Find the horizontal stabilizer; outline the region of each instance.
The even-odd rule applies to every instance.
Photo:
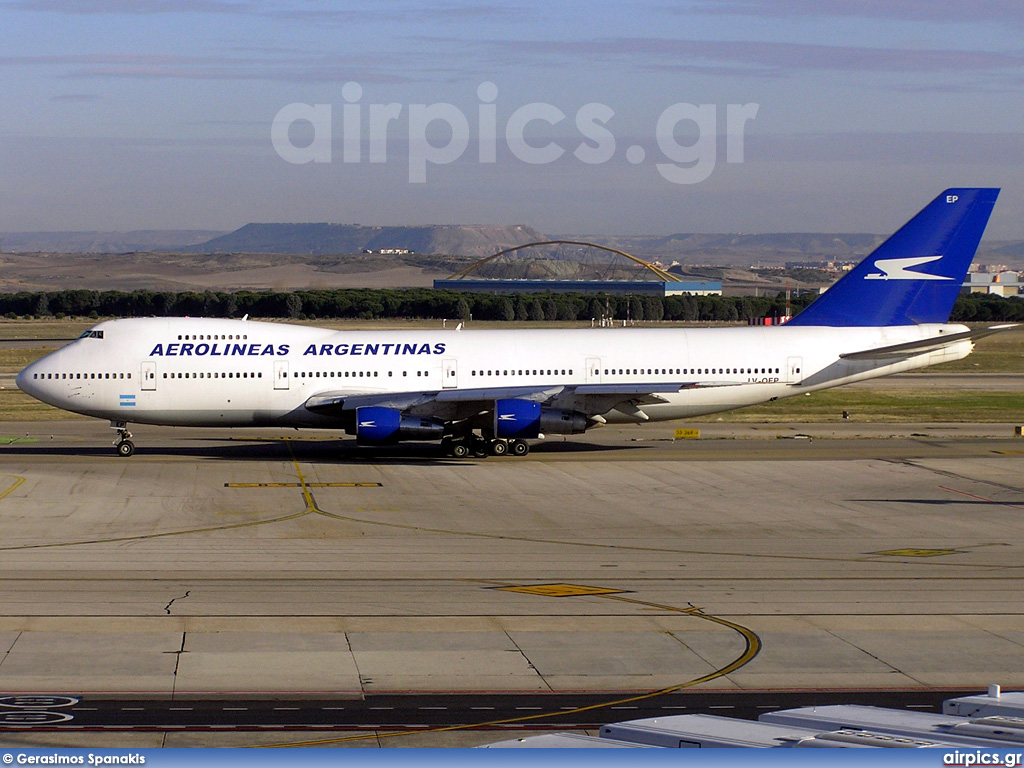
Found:
[[[1017,327],[1020,324],[1004,324],[960,333],[950,334],[894,345],[838,355],[842,360],[885,360],[897,358],[906,358],[944,348],[965,340],[975,340]]]

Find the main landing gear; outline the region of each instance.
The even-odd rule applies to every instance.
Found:
[[[129,457],[133,455],[135,447],[131,440],[132,435],[128,429],[126,422],[111,422],[111,428],[116,430],[118,435],[114,442],[118,455],[125,457]]]
[[[474,435],[464,437],[447,437],[442,440],[442,449],[446,455],[456,458],[464,458],[470,455],[479,458],[484,458],[488,456],[526,456],[530,450],[530,444],[523,440],[490,439]]]

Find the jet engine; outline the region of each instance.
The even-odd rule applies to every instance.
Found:
[[[588,419],[585,414],[574,411],[546,408],[535,402],[517,399],[503,399],[495,401],[493,429],[495,438],[508,439],[536,439],[541,433],[560,434],[582,434],[588,426]]]
[[[401,411],[393,408],[369,406],[356,409],[356,435],[358,444],[373,445],[393,444],[405,440],[440,440],[444,435],[444,424],[424,418],[403,415]]]

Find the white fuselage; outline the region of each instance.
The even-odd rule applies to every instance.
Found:
[[[278,323],[198,318],[148,318],[101,322],[83,337],[31,364],[18,377],[18,387],[40,400],[69,411],[118,422],[187,426],[339,427],[339,419],[307,410],[304,405],[311,396],[335,392],[354,394],[425,392],[459,389],[666,382],[655,403],[642,405],[651,422],[694,417],[962,358],[973,349],[969,340],[892,362],[840,359],[840,355],[968,330],[960,325],[891,326],[882,328],[762,327],[667,329],[338,331]],[[602,416],[610,423],[638,421],[626,411],[613,409]]]

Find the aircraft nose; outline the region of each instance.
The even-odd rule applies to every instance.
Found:
[[[36,371],[38,365],[34,363],[28,366],[18,373],[15,379],[16,386],[24,393],[34,396],[36,388],[32,385],[33,375]]]

